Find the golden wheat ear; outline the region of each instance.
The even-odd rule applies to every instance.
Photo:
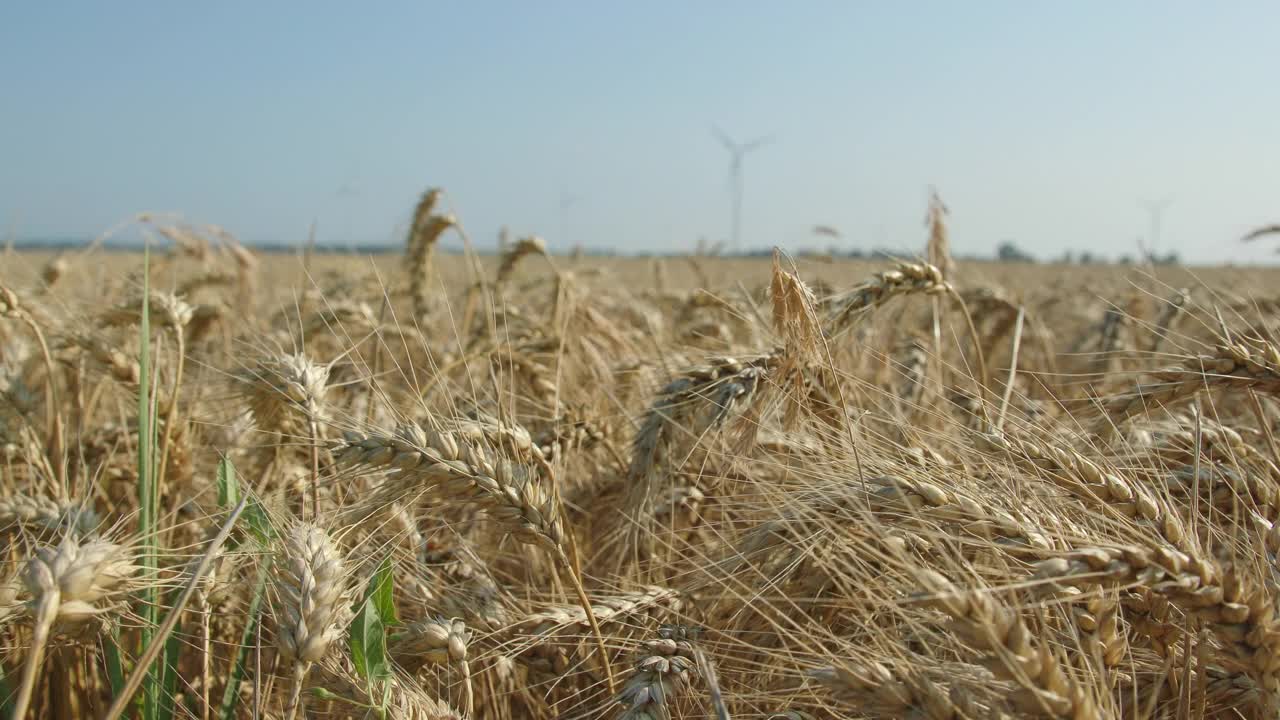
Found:
[[[296,524],[282,537],[274,567],[274,588],[276,596],[276,640],[281,660],[293,669],[284,714],[291,720],[299,711],[304,684],[312,666],[322,661],[345,635],[351,602],[350,579],[344,558],[334,541],[325,530],[311,524]]]

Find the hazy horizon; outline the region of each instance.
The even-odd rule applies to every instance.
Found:
[[[952,244],[959,254],[983,255],[1009,240],[1044,260],[1083,250],[1110,258],[1138,254],[1137,238],[1150,232],[1144,202],[1167,200],[1158,252],[1177,251],[1187,262],[1272,262],[1278,241],[1241,245],[1238,237],[1256,226],[1280,221],[1280,149],[1274,127],[1280,104],[1270,71],[1280,58],[1269,37],[1280,7],[1255,1],[1216,6],[1185,3],[969,4],[646,4],[643,8],[580,3],[356,6],[231,3],[193,7],[143,2],[117,5],[81,3],[13,5],[0,11],[0,67],[6,110],[0,141],[0,237],[92,237],[141,211],[178,212],[191,222],[220,224],[249,243],[296,243],[315,221],[321,243],[399,243],[415,198],[428,186],[442,186],[476,242],[491,245],[500,227],[542,235],[554,246],[616,247],[619,252],[692,250],[699,238],[722,241],[729,235],[728,155],[710,131],[717,124],[739,141],[770,134],[775,140],[747,157],[743,247],[821,248],[834,243],[811,232],[815,224],[839,228],[842,248],[920,248],[927,189],[935,185],[951,208]]]

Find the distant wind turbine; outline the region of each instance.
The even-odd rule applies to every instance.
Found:
[[[562,187],[559,198],[560,224],[561,237],[560,242],[565,243],[569,243],[569,214],[572,207],[577,204],[580,198],[570,194],[568,190]]]
[[[1148,246],[1147,250],[1150,257],[1154,261],[1160,241],[1163,217],[1165,212],[1173,202],[1173,197],[1167,196],[1156,200],[1142,200],[1141,204],[1149,214],[1149,227],[1147,241]]]
[[[770,136],[765,136],[743,143],[734,142],[722,129],[713,126],[712,132],[730,154],[729,178],[731,195],[731,222],[730,245],[734,252],[740,252],[741,214],[743,191],[743,160],[745,155],[772,142],[774,138]]]

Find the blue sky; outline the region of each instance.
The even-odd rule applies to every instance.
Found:
[[[937,185],[952,210],[953,246],[960,252],[987,252],[1007,238],[1044,257],[1070,248],[1109,254],[1133,253],[1148,224],[1140,200],[1170,197],[1160,244],[1196,261],[1271,259],[1270,247],[1240,246],[1234,239],[1254,225],[1280,221],[1280,55],[1274,40],[1280,4],[1263,2],[806,2],[549,3],[15,2],[0,8],[0,233],[13,227],[21,237],[92,235],[139,211],[178,211],[191,221],[220,223],[250,242],[299,240],[314,219],[325,242],[399,241],[414,199],[426,186],[443,185],[474,238],[491,243],[500,226],[544,235],[551,243],[675,251],[728,235],[727,155],[709,132],[714,123],[741,138],[774,133],[776,142],[747,158],[744,245],[815,246],[814,224],[837,226],[850,246],[917,247],[928,186]],[[562,217],[561,196],[576,198]]]

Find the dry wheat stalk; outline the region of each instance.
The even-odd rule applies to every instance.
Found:
[[[392,435],[348,435],[336,451],[340,465],[394,469],[374,498],[376,504],[431,489],[456,502],[477,504],[520,542],[550,550],[563,570],[568,573],[593,630],[611,689],[615,681],[605,645],[581,581],[580,572],[566,552],[566,540],[558,499],[551,496],[542,478],[515,464],[500,448],[516,458],[535,461],[542,472],[551,471],[524,428],[468,423],[453,431],[428,429],[416,424],[403,425]]]
[[[902,405],[904,413],[918,404],[923,392],[928,353],[927,348],[920,338],[911,337],[902,343],[894,354],[893,363],[894,369],[902,379],[895,393]]]
[[[341,553],[325,531],[317,526],[299,523],[293,526],[282,539],[274,569],[274,586],[276,593],[276,640],[282,661],[291,665],[293,670],[291,685],[284,712],[286,719],[292,720],[299,708],[302,687],[312,665],[323,660],[329,650],[344,635],[350,602],[347,570]]]
[[[602,625],[625,620],[629,621],[658,609],[668,612],[677,611],[681,605],[680,593],[674,589],[650,586],[642,590],[626,593],[613,597],[596,599],[591,606],[597,619]],[[570,605],[564,605],[527,615],[509,629],[520,636],[531,636],[537,643],[555,637],[580,633],[587,629],[587,620],[582,608]]]
[[[260,263],[253,253],[241,245],[237,239],[228,233],[220,233],[224,248],[231,256],[235,264],[237,283],[235,300],[233,304],[242,319],[248,322],[252,322],[254,318],[252,310],[258,287],[257,277]]]
[[[931,264],[907,265],[835,297],[828,283],[854,265],[710,258],[652,264],[670,288],[660,293],[638,287],[632,262],[584,258],[574,271],[518,280],[510,245],[500,294],[486,291],[476,260],[406,252],[403,290],[384,291],[379,274],[308,250],[299,275],[292,259],[256,258],[219,229],[172,224],[170,256],[151,266],[152,287],[183,291],[138,298],[139,274],[115,273],[121,254],[99,258],[41,286],[41,262],[0,264],[0,283],[31,282],[29,295],[0,294],[0,535],[15,563],[47,539],[90,545],[99,526],[129,525],[137,509],[136,316],[146,301],[162,334],[151,370],[174,412],[157,409],[167,459],[152,529],[173,562],[205,541],[226,500],[208,477],[219,454],[236,461],[240,497],[259,496],[278,520],[323,479],[334,544],[346,558],[394,557],[395,604],[402,618],[465,618],[393,627],[388,647],[397,661],[372,695],[334,636],[322,660],[291,684],[296,661],[277,651],[286,593],[267,584],[268,618],[255,625],[255,576],[266,572],[249,541],[186,592],[192,608],[160,591],[159,614],[188,620],[175,645],[176,713],[212,718],[224,689],[238,713],[283,717],[290,695],[306,693],[308,717],[461,718],[446,703],[467,672],[475,719],[701,715],[809,720],[842,716],[1004,718],[1063,713],[1163,720],[1272,716],[1277,700],[1274,566],[1280,550],[1280,408],[1272,398],[1276,301],[1245,302],[1270,282],[1263,270],[1204,271],[1191,296],[1224,298],[1223,313],[1139,288],[1118,270],[960,264],[985,284],[956,290],[976,332],[970,343],[899,343],[938,318],[956,275],[946,266],[941,212],[931,222]],[[142,627],[112,606],[133,584],[125,581],[92,605],[98,619],[52,627],[44,651],[31,646],[36,595],[0,576],[0,627],[8,671],[37,666],[26,715],[84,717],[133,693],[112,693],[104,624],[124,649],[135,648]],[[714,668],[688,636],[664,636],[686,652],[645,655],[668,672],[626,678],[629,708],[601,683],[611,654],[649,638],[647,627],[697,618],[717,639]],[[1124,434],[1100,439],[1078,430],[1098,416],[1075,411],[1080,393],[1124,394],[1140,379],[1147,400],[1195,413],[1141,419],[1143,392],[1114,399]],[[946,598],[965,597],[962,618],[944,617],[912,600],[917,566],[947,573]],[[328,446],[360,468],[340,475],[325,455],[308,470],[302,454],[327,429],[363,418],[367,431]],[[1085,336],[1098,361],[1093,378],[1058,372],[1053,337]],[[235,347],[290,348],[333,365],[238,358]],[[872,324],[859,321],[909,292],[932,300]],[[621,458],[609,434],[634,417],[638,453]],[[438,202],[416,213],[412,232],[446,232]],[[637,534],[658,549],[640,563],[622,535],[644,522],[657,530]],[[1012,382],[988,383],[975,358],[1007,358]],[[1175,371],[1130,377],[1151,350],[1165,352]],[[935,412],[895,413],[896,394],[918,404],[961,398]],[[715,712],[687,692],[690,671],[700,673]],[[885,370],[884,357],[906,360],[912,384]],[[1207,370],[1181,348],[1215,346]],[[39,337],[57,338],[56,355],[42,366]],[[456,292],[466,304],[455,320],[441,303]],[[75,431],[66,444],[41,424],[57,422]],[[831,335],[844,331],[857,340],[827,352]],[[428,419],[416,429],[394,430],[394,418]],[[993,406],[986,394],[1009,388],[1009,401]],[[631,490],[647,508],[633,522]],[[365,372],[368,339],[381,348]],[[291,282],[311,286],[295,303]]]
[[[180,297],[174,294],[152,291],[149,295],[148,301],[150,318],[153,327],[165,327],[179,332],[189,324],[195,310]],[[110,326],[128,326],[137,324],[140,320],[142,297],[137,295],[121,305],[104,311],[99,317],[100,323]]]
[[[180,283],[175,291],[176,295],[184,297],[192,295],[203,288],[218,287],[231,287],[237,282],[237,276],[232,273],[218,269],[210,269],[187,279]]]
[[[70,530],[81,536],[89,535],[99,526],[99,520],[91,508],[77,502],[58,501],[39,495],[15,495],[0,498],[0,531],[12,531],[27,529],[41,532]]]
[[[39,345],[48,375],[45,382],[46,400],[46,434],[47,456],[58,474],[58,479],[63,480],[62,471],[63,465],[60,458],[64,445],[62,434],[62,421],[59,412],[59,396],[55,379],[55,366],[44,334],[35,316],[14,291],[0,284],[0,318],[15,319],[27,326]],[[57,490],[65,492],[65,487],[60,486]]]
[[[173,256],[193,259],[201,263],[206,262],[209,258],[211,246],[208,238],[194,227],[183,223],[160,224],[151,223],[158,234],[174,243],[170,252]],[[143,217],[143,222],[150,222],[150,217]]]
[[[425,663],[444,665],[450,663],[465,663],[471,634],[461,619],[428,618],[412,624],[391,636],[389,650],[408,669],[413,670]]]
[[[305,434],[314,422],[324,419],[324,403],[330,371],[330,366],[316,364],[301,354],[284,355],[280,354],[263,357],[254,366],[243,371],[238,376],[253,416],[262,430],[296,436]]]
[[[195,343],[207,338],[220,321],[224,319],[224,309],[221,305],[200,304],[193,308],[191,318],[186,328],[187,343]]]
[[[81,349],[95,361],[104,367],[112,378],[128,387],[134,387],[138,385],[140,372],[138,361],[121,350],[112,346],[103,338],[97,335],[79,334],[68,338],[69,343]]]
[[[529,236],[520,239],[506,252],[502,255],[495,282],[496,286],[500,289],[505,287],[520,260],[530,254],[546,255],[546,248],[545,241],[537,236]]]
[[[415,315],[420,321],[430,312],[429,288],[432,259],[435,245],[446,230],[457,225],[457,220],[450,214],[437,215],[432,213],[443,191],[437,189],[431,189],[424,194],[416,208],[406,245],[409,279],[409,289]]]
[[[949,210],[942,200],[936,189],[931,189],[925,223],[929,231],[926,256],[928,263],[939,269],[944,279],[952,279],[955,274],[955,264],[952,258],[946,221]]]
[[[332,659],[316,667],[312,677],[313,684],[326,690],[327,697],[340,699],[342,704],[314,714],[331,714],[341,717],[363,718],[375,714],[398,720],[461,720],[471,716],[457,711],[447,703],[429,694],[411,678],[398,674],[383,682],[381,689],[385,691],[385,707],[366,705],[369,692],[368,684],[359,677],[348,661]]]
[[[581,606],[560,605],[527,615],[501,631],[503,636],[510,636],[512,653],[521,663],[554,675],[561,675],[569,671],[578,660],[575,646],[591,632],[590,622]],[[667,615],[678,611],[682,607],[679,592],[667,588],[649,587],[642,590],[607,598],[598,598],[592,602],[592,612],[600,625],[614,633],[624,625],[642,624],[658,615]]]
[[[430,695],[420,688],[412,687],[404,683],[394,683],[388,710],[388,716],[403,720],[462,720],[473,717],[470,711],[459,712],[449,705]]]
[[[829,335],[835,336],[849,329],[862,311],[876,307],[896,297],[909,294],[941,295],[954,292],[950,284],[946,282],[940,269],[932,265],[920,263],[900,263],[894,270],[879,272],[859,285],[829,300],[826,328]]]
[[[1274,590],[1253,580],[1237,566],[1221,567],[1214,561],[1165,548],[1127,548],[1113,549],[1091,548],[1077,551],[1069,556],[1044,560],[1037,564],[1035,578],[1066,584],[1095,585],[1100,583],[1134,585],[1162,595],[1190,616],[1197,618],[1220,639],[1228,653],[1247,667],[1260,687],[1274,696],[1280,688],[1280,627]]]
[[[24,571],[23,580],[29,597],[28,608],[33,624],[31,646],[24,668],[21,685],[13,705],[13,718],[25,718],[50,633],[57,623],[72,625],[83,623],[107,612],[112,608],[101,604],[114,598],[137,569],[124,547],[105,540],[92,540],[82,543],[68,536],[57,547],[49,546],[40,548],[28,562]]]
[[[550,408],[555,409],[555,402],[559,394],[554,371],[528,354],[513,348],[505,351],[499,350],[490,354],[490,360],[496,369],[509,371],[519,379],[519,387],[524,390],[533,398]]]
[[[691,439],[696,442],[703,434],[746,412],[760,396],[773,371],[782,366],[785,356],[784,351],[776,350],[771,353],[741,357],[717,357],[709,359],[708,364],[687,369],[660,391],[645,415],[633,441],[632,457],[628,470],[628,489],[625,511],[629,523],[628,534],[631,549],[647,556],[659,488],[660,472],[676,469],[668,468],[680,445]]]
[[[923,568],[916,574],[926,591],[919,599],[953,618],[952,631],[974,648],[993,652],[982,663],[999,677],[1018,683],[1023,688],[1009,697],[1009,701],[1025,713],[1078,720],[1102,717],[1101,711],[1089,691],[1064,670],[1059,659],[1046,647],[1038,646],[1033,635],[1020,616],[1002,604],[991,594],[975,590],[962,591],[941,573]]]
[[[320,510],[319,457],[321,438],[321,423],[325,418],[325,393],[332,366],[315,364],[302,354],[288,355],[273,355],[262,359],[252,368],[240,373],[238,378],[248,398],[251,413],[263,431],[288,436],[305,437],[310,450],[311,479],[310,486],[311,512],[313,519],[318,518]]]
[[[1157,445],[1144,452],[1136,453],[1138,462],[1157,464],[1170,469],[1167,478],[1167,488],[1178,497],[1190,497],[1197,487],[1213,506],[1230,516],[1243,501],[1249,509],[1262,513],[1268,520],[1280,519],[1280,486],[1276,482],[1280,469],[1257,448],[1244,440],[1240,433],[1202,417],[1197,428],[1184,429],[1185,423],[1172,430],[1158,432]],[[1196,473],[1197,456],[1203,464]]]
[[[1120,603],[1109,597],[1093,597],[1086,602],[1084,606],[1073,609],[1073,619],[1082,633],[1082,649],[1090,653],[1101,668],[1115,668],[1123,662],[1129,649],[1125,636],[1120,631]]]
[[[645,643],[634,665],[633,674],[618,696],[618,702],[625,707],[617,716],[618,720],[670,720],[673,702],[687,689],[696,670],[696,660],[692,644],[687,640],[668,637],[662,637]]]
[[[443,190],[439,188],[432,188],[424,192],[415,207],[406,243],[406,253],[412,255],[422,246],[425,238],[424,234],[429,224],[435,208],[443,194]]]
[[[1041,477],[1065,489],[1090,506],[1123,519],[1143,521],[1175,547],[1186,549],[1188,541],[1187,530],[1181,517],[1163,500],[1138,483],[1118,472],[1109,471],[1069,446],[1037,440],[1024,435],[1008,433],[990,433],[982,436],[983,441],[996,448],[1007,451],[1015,461],[1027,462],[1042,470],[1050,470]]]
[[[829,691],[838,702],[861,714],[876,717],[918,717],[930,720],[974,720],[984,716],[970,697],[957,686],[950,691],[939,685],[927,670],[872,661],[855,665],[843,665],[820,668],[809,672],[809,677]]]
[[[1171,330],[1175,329],[1178,319],[1182,316],[1185,307],[1190,298],[1190,289],[1182,288],[1176,290],[1165,302],[1152,334],[1152,339],[1148,349],[1153,353],[1157,352]]]
[[[1018,520],[1006,511],[990,507],[929,482],[896,476],[882,476],[867,479],[868,506],[872,512],[898,525],[898,517],[929,523],[955,526],[954,534],[968,534],[991,541],[996,541],[1006,548],[1020,547],[1038,550],[1047,550],[1053,545],[1048,537],[1033,525]]]
[[[338,462],[344,466],[392,470],[372,500],[373,505],[433,490],[454,501],[479,504],[493,518],[503,523],[511,534],[523,542],[558,551],[564,540],[564,532],[557,507],[541,483],[528,467],[515,465],[503,450],[509,450],[517,460],[535,461],[542,455],[522,428],[486,427],[478,423],[468,423],[455,431],[426,429],[416,424],[401,425],[394,434],[349,435],[334,447]],[[500,445],[489,444],[495,438]]]
[[[584,451],[589,450],[605,442],[612,433],[612,428],[607,418],[596,419],[585,417],[581,409],[570,406],[565,408],[563,413],[552,422],[551,427],[536,436],[535,443],[549,462],[554,463],[570,451]]]
[[[391,636],[388,649],[393,657],[403,666],[412,671],[426,663],[441,665],[455,664],[461,672],[463,678],[464,710],[466,715],[472,715],[474,703],[470,666],[467,659],[468,646],[472,635],[461,619],[430,618],[412,624]]]
[[[1203,389],[1254,389],[1267,393],[1280,393],[1280,348],[1265,342],[1246,343],[1240,342],[1217,346],[1213,353],[1187,359],[1180,368],[1150,373],[1153,382],[1137,386],[1136,391],[1106,401],[1103,406],[1103,422],[1116,423],[1152,408],[1166,408],[1191,397]]]

